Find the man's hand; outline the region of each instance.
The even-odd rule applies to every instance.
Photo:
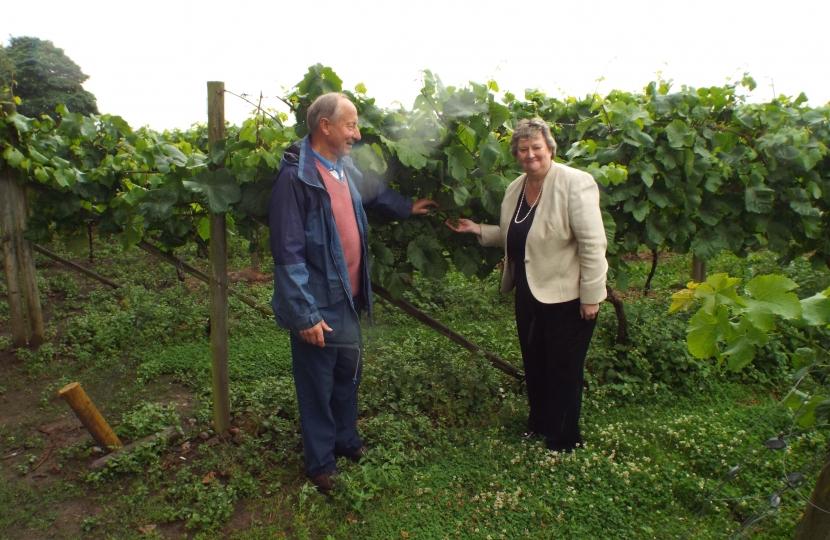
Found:
[[[600,306],[599,304],[580,304],[580,315],[582,319],[589,320],[596,319]]]
[[[312,345],[316,345],[322,348],[325,347],[324,332],[332,332],[332,329],[322,319],[319,323],[312,327],[304,330],[300,330],[298,333],[301,339]]]
[[[436,201],[429,199],[423,199],[423,198],[415,201],[412,208],[412,215],[420,215],[427,214],[432,206],[436,208],[440,206]]]

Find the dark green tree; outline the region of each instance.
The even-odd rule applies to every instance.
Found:
[[[98,114],[96,99],[94,95],[83,88],[81,84],[89,78],[76,63],[50,41],[32,37],[11,37],[7,47],[0,46],[0,86],[7,88],[23,101],[18,107],[18,112],[26,116],[38,118],[43,114],[55,116],[55,108],[62,103],[71,111],[85,115]]]

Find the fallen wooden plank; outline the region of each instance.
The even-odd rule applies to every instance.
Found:
[[[170,444],[183,437],[179,428],[171,426],[160,432],[147,436],[128,445],[122,447],[98,459],[87,467],[88,471],[98,472],[104,469],[110,461],[112,461],[123,455],[131,453],[144,446],[151,443],[160,437],[164,439],[166,444]]]

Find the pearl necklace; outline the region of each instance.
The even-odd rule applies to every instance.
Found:
[[[526,220],[530,214],[539,202],[543,189],[543,185],[541,186],[535,202],[531,205],[529,210],[527,214],[519,221],[519,215],[522,205],[524,201],[526,188],[528,180],[526,176],[523,188],[520,201],[518,206],[516,215],[514,219],[514,223],[519,224]]]

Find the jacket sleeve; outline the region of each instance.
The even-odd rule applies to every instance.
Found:
[[[497,225],[481,224],[481,234],[479,237],[479,243],[483,246],[505,247],[504,239],[502,235],[500,226]]]
[[[608,266],[605,258],[607,242],[599,204],[599,191],[595,180],[588,173],[583,173],[573,182],[569,191],[568,211],[571,228],[578,244],[578,252],[580,268],[580,280],[579,289],[581,304],[596,304],[607,298],[606,277]]]
[[[399,219],[405,219],[410,218],[414,201],[410,198],[402,195],[379,180],[365,176],[353,166],[349,166],[347,171],[362,199],[363,207],[369,210],[385,213]]]
[[[289,166],[279,172],[272,189],[269,205],[269,220],[270,244],[274,265],[274,293],[272,299],[272,307],[278,324],[282,327],[294,331],[311,328],[322,320],[308,286],[309,273],[306,263],[306,245],[305,226],[307,214],[306,194],[297,177],[297,168]]]

